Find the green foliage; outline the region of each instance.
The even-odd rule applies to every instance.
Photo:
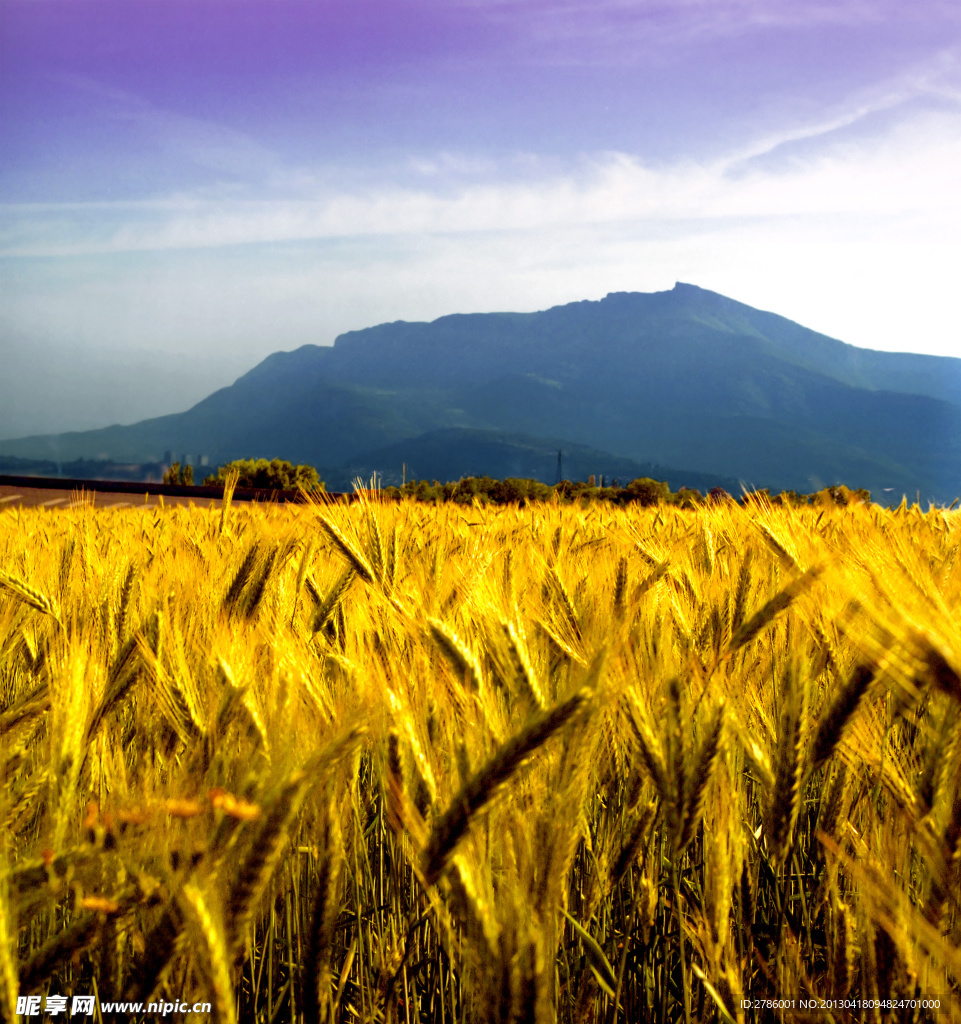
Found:
[[[673,496],[673,502],[682,508],[692,509],[699,506],[704,500],[703,496],[699,490],[695,488],[681,487]]]
[[[837,485],[826,488],[817,495],[824,504],[834,504],[840,506],[846,506],[850,504],[865,503],[871,503],[871,492],[863,488],[853,491],[843,485]]]
[[[556,490],[534,479],[510,478],[499,480],[486,476],[463,478],[459,481],[442,484],[436,480],[431,483],[424,481],[411,481],[400,487],[387,487],[381,493],[386,497],[397,500],[408,497],[427,502],[452,502],[460,504],[471,504],[475,501],[485,504],[522,504],[528,501],[548,501]]]
[[[491,492],[491,499],[498,504],[522,503],[528,500],[545,500],[551,496],[551,488],[536,480],[513,478],[508,478],[497,483]]]
[[[631,481],[625,489],[627,494],[627,502],[632,502],[644,506],[651,506],[671,500],[671,493],[667,483],[656,481],[645,477]]]
[[[308,465],[294,465],[287,461],[274,458],[269,463],[266,459],[252,460],[236,460],[220,467],[215,475],[208,476],[204,481],[204,485],[223,485],[232,469],[239,473],[237,486],[243,488],[252,488],[276,490],[295,490],[301,488],[308,490],[324,490],[324,483],[320,479],[316,469]]]
[[[781,507],[799,507],[810,504],[808,496],[801,494],[794,490],[788,490],[782,492],[771,499],[773,505]]]
[[[181,466],[180,462],[174,462],[164,473],[163,481],[165,484],[182,485],[190,486],[194,484],[193,467],[189,465]]]
[[[683,487],[672,493],[668,483],[645,477],[632,480],[625,486],[596,487],[589,482],[564,480],[551,487],[533,479],[511,478],[499,480],[485,476],[463,478],[455,482],[408,481],[402,487],[390,486],[381,490],[379,495],[389,500],[409,498],[428,503],[453,502],[459,504],[503,505],[555,500],[562,504],[603,502],[624,506],[634,504],[644,507],[672,505],[689,511],[708,503],[735,502],[733,496],[722,488],[713,488],[706,497],[697,488]],[[808,496],[791,490],[772,496],[767,488],[743,493],[740,503],[745,506],[801,507],[814,504],[843,505],[871,502],[871,493],[863,488],[853,491],[843,485],[837,485]]]

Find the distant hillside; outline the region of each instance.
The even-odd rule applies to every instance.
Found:
[[[0,454],[63,460],[104,456],[121,462],[157,460],[165,450],[205,454],[213,464],[237,457],[280,457],[329,469],[357,467],[395,474],[410,442],[452,471],[467,457],[463,434],[438,432],[469,429],[586,446],[638,464],[682,467],[684,475],[699,473],[741,480],[751,486],[808,491],[837,482],[868,488],[878,497],[920,493],[923,499],[950,501],[961,492],[961,359],[860,350],[786,320],[688,284],[663,293],[614,293],[597,302],[578,302],[531,314],[497,313],[446,316],[431,323],[391,323],[341,335],[333,347],[308,346],[272,355],[235,382],[183,413],[128,426],[2,443]]]

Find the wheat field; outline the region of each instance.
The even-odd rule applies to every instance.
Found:
[[[229,491],[221,509],[4,510],[0,527],[0,1015],[14,1021],[20,996],[90,992],[103,1000],[209,1002],[214,1021],[537,1022],[961,1020],[961,515],[937,510],[716,504],[687,509],[543,504],[504,508],[361,501],[231,508]]]

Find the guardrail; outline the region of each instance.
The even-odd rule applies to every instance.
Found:
[[[178,485],[137,481],[95,480],[58,477],[40,477],[0,474],[0,486],[8,486],[39,489],[72,490],[123,494],[204,498],[218,500],[223,498],[223,487],[196,485]],[[235,488],[232,500],[283,503],[305,501],[304,491],[296,490],[250,488]],[[349,493],[316,491],[309,492],[311,497],[333,500],[353,497]]]

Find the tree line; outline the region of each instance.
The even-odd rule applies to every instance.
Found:
[[[265,459],[249,459],[235,460],[219,467],[216,472],[203,480],[203,486],[223,487],[232,471],[236,471],[238,475],[236,487],[269,490],[324,490],[324,484],[315,468],[306,464],[294,465],[288,461],[275,458],[269,461]],[[177,485],[194,485],[193,466],[173,462],[164,474],[163,483]]]
[[[395,500],[411,499],[431,503],[453,502],[460,504],[519,504],[557,499],[564,503],[601,501],[617,505],[672,505],[687,509],[706,502],[716,503],[735,500],[729,492],[716,486],[705,494],[695,488],[681,487],[672,493],[668,483],[645,477],[634,479],[622,486],[615,480],[608,486],[598,486],[593,475],[586,481],[563,480],[552,486],[530,478],[465,477],[455,482],[413,481],[377,489],[382,499]],[[204,486],[223,487],[230,473],[238,472],[237,487],[254,489],[324,491],[325,485],[315,468],[276,459],[236,460],[221,466],[203,481]],[[760,503],[797,506],[816,504],[843,505],[871,502],[871,492],[863,488],[852,490],[843,485],[836,485],[808,495],[791,490],[772,495],[768,489],[748,491],[740,497],[741,504]],[[174,462],[164,475],[164,483],[193,485],[193,467]]]
[[[431,503],[452,502],[463,504],[516,504],[557,499],[563,503],[603,501],[611,504],[648,506],[671,505],[683,508],[692,508],[705,503],[731,502],[737,500],[727,491],[717,486],[704,494],[700,490],[683,486],[672,492],[668,483],[645,477],[635,479],[620,487],[614,480],[611,486],[598,487],[593,476],[585,482],[565,480],[552,486],[533,479],[519,478],[496,479],[484,476],[463,478],[457,482],[419,481],[407,482],[402,487],[391,486],[378,490],[382,497],[398,500],[409,498]],[[836,485],[811,494],[801,494],[792,490],[772,495],[768,488],[744,493],[740,500],[742,504],[759,503],[796,506],[824,504],[843,505],[871,502],[871,492],[863,488],[852,490],[843,485]]]

